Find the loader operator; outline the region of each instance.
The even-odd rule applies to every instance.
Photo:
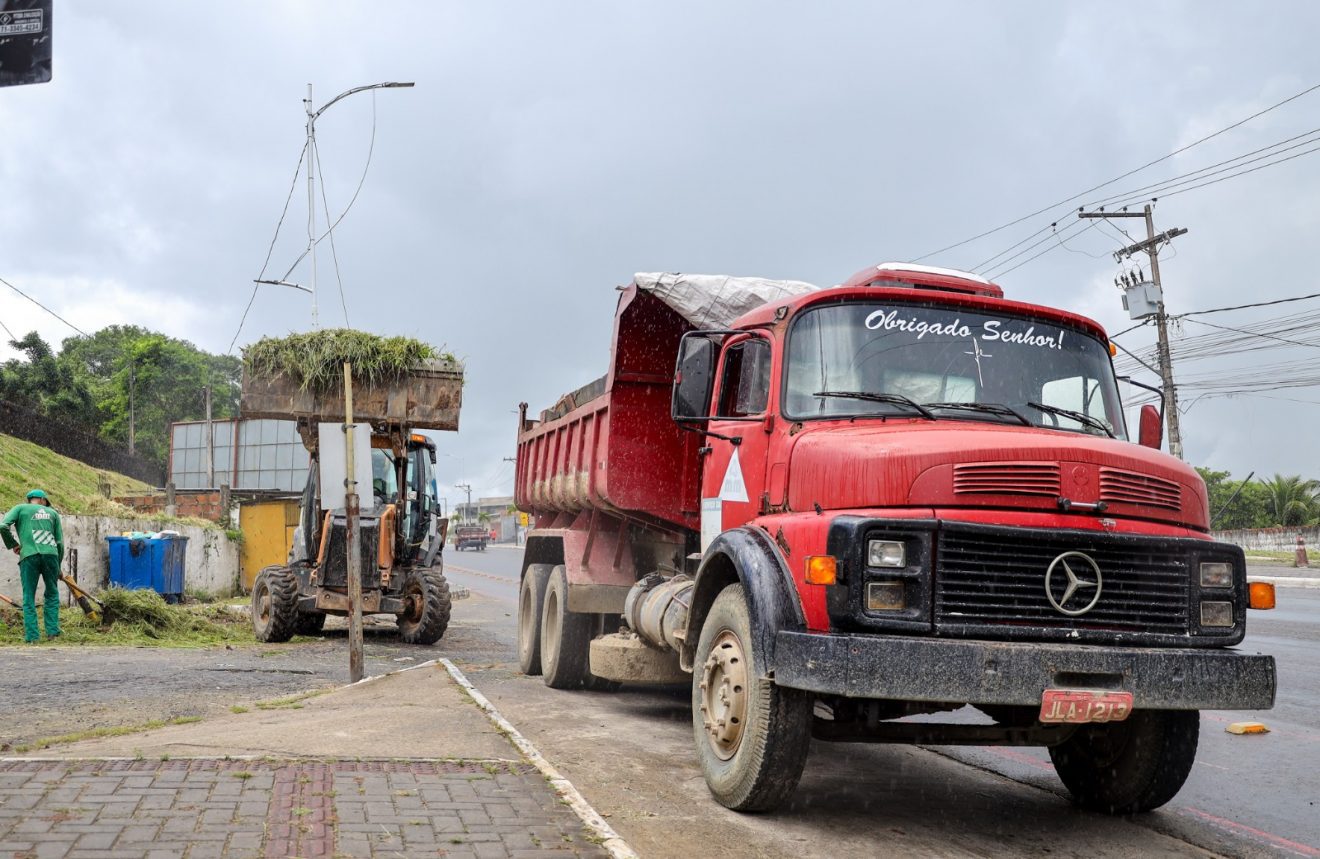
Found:
[[[18,554],[23,597],[24,638],[26,643],[34,643],[40,638],[35,603],[38,578],[44,583],[43,599],[45,632],[49,639],[60,636],[58,578],[64,551],[64,542],[60,517],[51,507],[46,493],[40,489],[33,489],[26,495],[26,502],[15,506],[0,521],[0,536],[5,546]],[[16,540],[12,530],[15,526],[18,535]]]

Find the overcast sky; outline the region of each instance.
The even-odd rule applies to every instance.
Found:
[[[132,321],[226,352],[265,259],[303,145],[307,83],[318,106],[349,87],[391,80],[416,82],[415,89],[358,94],[334,106],[317,124],[329,209],[342,212],[364,171],[375,111],[375,147],[361,195],[333,235],[350,324],[374,332],[417,336],[465,357],[469,374],[460,434],[440,436],[442,484],[471,481],[475,495],[510,494],[518,401],[538,410],[606,370],[616,286],[638,271],[716,272],[835,283],[872,262],[913,259],[1086,190],[1320,82],[1320,3],[918,3],[672,2],[109,3],[55,1],[54,81],[0,90],[0,275],[85,330]],[[1315,293],[1320,153],[1159,202],[1156,228],[1187,227],[1162,267],[1170,313]],[[1188,460],[1236,472],[1320,474],[1320,447],[1312,442],[1320,390],[1299,387],[1266,397],[1203,398],[1183,415]],[[1115,332],[1130,326],[1114,285],[1116,234],[1096,227],[998,279],[1010,297],[1082,311]],[[1320,90],[1082,200],[1181,174],[1320,126]],[[237,344],[310,327],[310,302],[303,292],[263,286]],[[1066,206],[924,262],[970,268],[1050,223]],[[306,184],[297,186],[266,276],[282,276],[306,244]],[[0,321],[18,334],[34,329],[56,342],[72,331],[1,286]],[[322,325],[344,323],[329,243],[317,255]],[[1206,318],[1228,327],[1319,307],[1305,302]],[[1215,364],[1238,370],[1267,360],[1248,352]],[[1132,349],[1154,340],[1147,328],[1121,338]],[[1300,346],[1267,358],[1301,360],[1313,349]],[[288,277],[310,284],[306,261]]]

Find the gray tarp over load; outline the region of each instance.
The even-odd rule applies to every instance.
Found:
[[[673,273],[636,273],[632,281],[640,290],[650,293],[677,312],[696,329],[721,329],[730,327],[736,319],[756,308],[775,301],[788,299],[819,290],[818,286],[804,281],[776,280],[754,277]],[[542,412],[541,421],[552,420],[605,393],[606,377],[602,376],[587,385],[568,393],[552,408]]]

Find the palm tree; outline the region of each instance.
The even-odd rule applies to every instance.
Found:
[[[1320,518],[1320,481],[1309,479],[1305,480],[1298,475],[1284,476],[1276,473],[1273,478],[1260,481],[1266,489],[1271,513],[1276,524],[1282,526],[1310,525]]]

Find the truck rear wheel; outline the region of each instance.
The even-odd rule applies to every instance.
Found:
[[[414,568],[404,571],[400,585],[400,594],[405,603],[405,611],[396,616],[401,640],[409,644],[429,645],[440,639],[446,630],[450,618],[451,602],[448,584],[441,570]]]
[[[530,677],[542,674],[541,645],[542,613],[547,583],[553,567],[548,564],[530,564],[524,574],[519,593],[518,624],[518,651],[520,672]]]
[[[545,685],[557,689],[579,689],[589,677],[589,646],[597,622],[593,614],[572,612],[567,609],[568,587],[565,566],[559,565],[552,568],[544,595],[540,638],[541,666]]]
[[[286,642],[295,634],[298,617],[298,581],[296,575],[286,567],[271,566],[263,569],[255,579],[252,592],[251,612],[255,637],[260,641],[268,643]]]
[[[1190,773],[1197,749],[1199,733],[1199,711],[1137,710],[1126,721],[1080,727],[1067,741],[1049,749],[1057,773],[1077,803],[1086,808],[1120,816],[1149,811],[1164,805],[1177,794]]]
[[[726,587],[715,600],[702,627],[694,665],[692,695],[693,726],[699,761],[710,791],[720,803],[736,811],[769,811],[783,803],[794,792],[803,770],[809,746],[813,697],[800,691],[778,687],[763,677],[752,648],[751,622],[741,584]]]

